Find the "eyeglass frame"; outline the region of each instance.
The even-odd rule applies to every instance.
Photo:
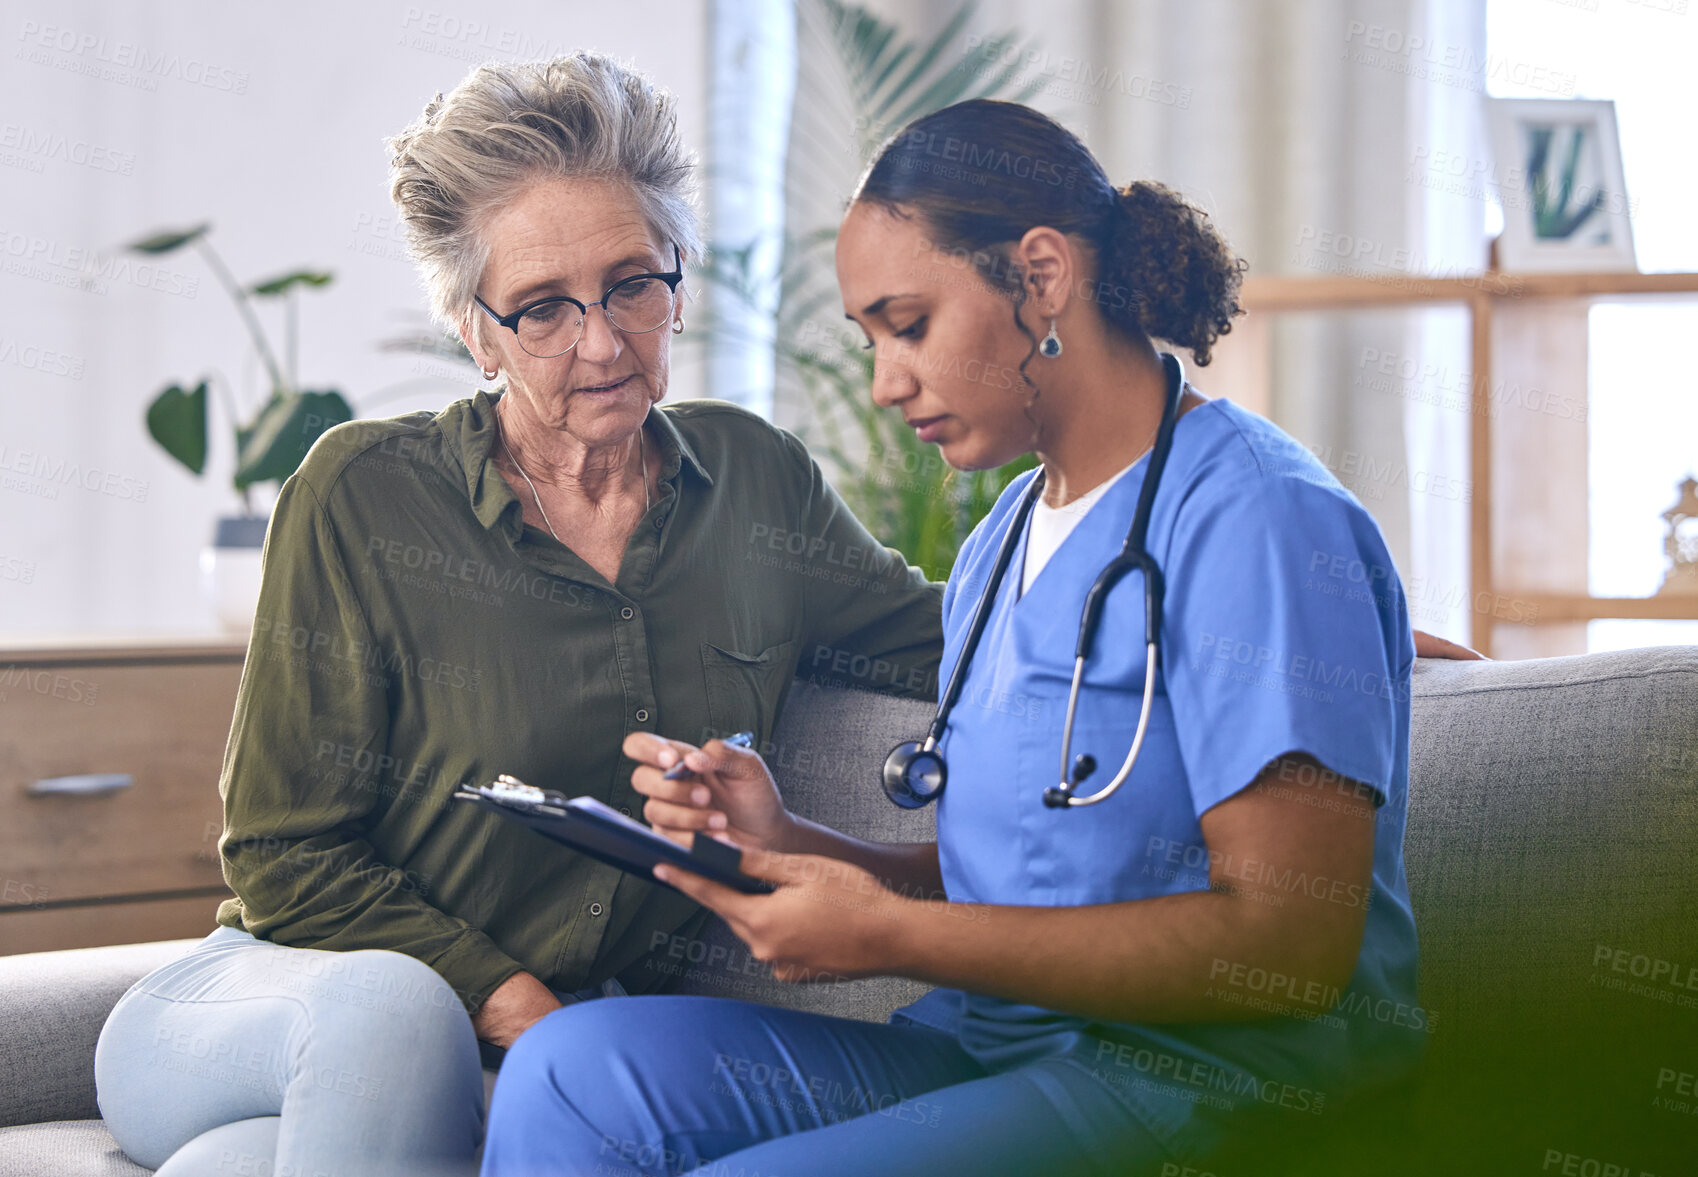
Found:
[[[628,276],[609,286],[601,299],[587,305],[570,296],[549,296],[531,301],[506,316],[499,315],[474,292],[473,301],[499,325],[512,331],[518,340],[518,323],[523,316],[538,307],[551,302],[567,302],[579,307],[582,317],[578,338],[567,348],[552,356],[531,358],[550,359],[567,354],[582,341],[584,328],[587,324],[589,310],[594,307],[602,307],[610,325],[624,334],[645,334],[658,330],[665,324],[665,320],[648,329],[629,331],[618,325],[608,312],[607,303],[609,296],[621,286],[642,279],[660,279],[668,284],[671,298],[676,298],[678,285],[683,279],[681,248],[675,243],[675,269],[667,273],[641,273]]]

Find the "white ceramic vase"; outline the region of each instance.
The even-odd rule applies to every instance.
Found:
[[[268,519],[262,516],[223,517],[216,522],[214,541],[200,552],[200,567],[203,596],[225,632],[246,636],[251,630],[257,606],[261,581],[261,558]]]

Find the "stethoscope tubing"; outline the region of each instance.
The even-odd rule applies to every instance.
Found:
[[[1153,641],[1147,643],[1147,663],[1144,690],[1138,723],[1130,750],[1120,769],[1110,783],[1096,793],[1083,797],[1075,796],[1069,787],[1066,793],[1066,807],[1081,807],[1100,803],[1112,795],[1128,778],[1137,760],[1146,733],[1153,700],[1158,653],[1157,644]],[[1084,659],[1076,659],[1073,689],[1070,695],[1061,756],[1060,778],[1063,783],[1068,782],[1074,711],[1083,673]]]
[[[1095,805],[1109,798],[1130,777],[1147,733],[1160,657],[1159,633],[1165,584],[1160,569],[1145,544],[1156,492],[1169,455],[1184,386],[1183,366],[1176,355],[1162,353],[1167,380],[1166,400],[1132,523],[1120,554],[1098,574],[1087,594],[1075,651],[1075,662],[1063,727],[1059,785],[1044,789],[1045,807],[1070,808]],[[1079,765],[1070,765],[1072,739],[1086,665],[1109,592],[1126,572],[1136,568],[1144,573],[1147,660],[1144,691],[1138,723],[1128,755],[1113,779],[1097,792],[1081,798],[1073,793],[1095,762],[1081,755]],[[1041,468],[1032,480],[1005,535],[935,715],[922,743],[901,745],[886,759],[884,785],[892,800],[905,807],[921,806],[942,794],[948,771],[939,747],[997,597],[1045,480]],[[909,771],[922,757],[935,765],[939,784],[923,795],[912,790]]]

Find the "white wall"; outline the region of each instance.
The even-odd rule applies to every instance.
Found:
[[[364,416],[442,406],[469,390],[443,375],[379,404],[376,393],[422,373],[417,358],[378,351],[376,341],[423,321],[423,294],[391,228],[383,142],[482,59],[525,60],[588,47],[626,58],[679,96],[686,140],[705,148],[705,6],[689,0],[639,0],[566,6],[541,0],[349,5],[320,0],[259,7],[186,0],[143,8],[110,0],[25,0],[0,17],[0,498],[0,637],[210,631],[214,619],[198,593],[197,555],[217,517],[235,510],[228,415],[213,408],[213,447],[205,477],[195,480],[147,439],[141,414],[162,385],[222,370],[255,401],[263,387],[236,311],[197,255],[185,250],[157,263],[117,248],[153,228],[213,221],[214,242],[240,280],[255,281],[301,265],[335,270],[335,284],[302,298],[301,377],[305,387],[338,387]],[[686,343],[675,357],[671,397],[702,395],[700,351]],[[281,346],[281,321],[267,322]]]

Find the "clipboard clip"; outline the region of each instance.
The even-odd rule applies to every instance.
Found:
[[[530,785],[508,774],[500,774],[490,785],[474,787],[463,785],[452,795],[455,800],[487,800],[516,809],[531,811],[541,808],[563,808],[567,799],[561,794]]]

